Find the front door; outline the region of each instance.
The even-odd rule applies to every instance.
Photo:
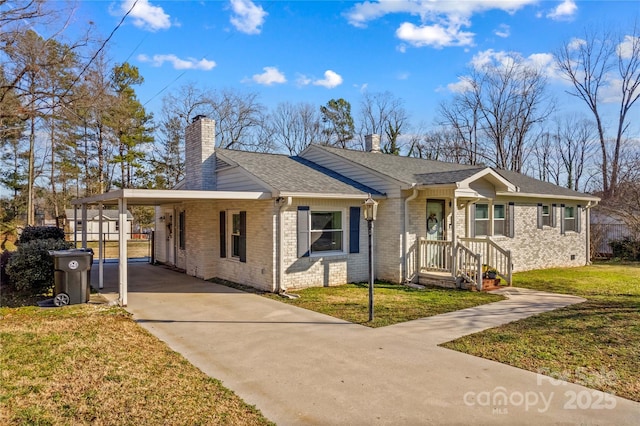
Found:
[[[445,233],[446,229],[445,200],[435,199],[427,199],[427,240],[446,240],[446,235]]]

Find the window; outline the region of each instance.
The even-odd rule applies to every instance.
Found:
[[[576,218],[575,213],[576,215],[575,208],[572,206],[566,206],[564,209],[564,231],[576,231]]]
[[[81,220],[77,220],[79,221],[76,221],[76,229],[77,231],[81,231],[83,228],[83,222]]]
[[[506,217],[506,212],[505,205],[501,204],[497,204],[493,206],[493,235],[506,235],[505,221]]]
[[[181,211],[179,214],[178,233],[179,231],[178,239],[179,237],[179,247],[182,251],[183,250],[185,249],[186,239],[186,230],[185,211]]]
[[[550,207],[549,205],[543,205],[542,208],[542,225],[545,226],[551,226]]]
[[[115,224],[115,230],[118,231],[119,231],[119,221],[116,221]]]
[[[489,204],[475,204],[475,219],[474,217],[475,224],[475,236],[485,236],[490,235],[490,231],[489,227],[490,223],[489,218]]]
[[[220,257],[236,259],[242,262],[246,262],[246,211],[220,211],[219,222],[220,230],[219,234],[220,242]]]
[[[310,241],[310,253],[328,252],[335,251],[343,251],[342,211],[318,211],[316,212],[311,212]]]
[[[231,256],[236,258],[240,258],[240,212],[233,212],[231,215],[231,234],[230,238],[231,252]]]

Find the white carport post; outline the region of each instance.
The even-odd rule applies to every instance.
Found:
[[[98,256],[99,278],[99,289],[103,289],[104,285],[103,276],[103,255],[104,257],[103,248],[103,203],[99,203],[98,210],[99,217],[98,240]]]
[[[86,203],[82,203],[82,210],[81,215],[82,219],[82,248],[85,249],[87,248],[87,207]]]
[[[127,214],[127,202],[126,198],[118,198],[119,214],[119,283],[120,305],[124,307],[127,306],[127,294],[128,290],[127,273],[127,243],[126,234]]]

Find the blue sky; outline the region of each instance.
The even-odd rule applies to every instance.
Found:
[[[128,61],[139,68],[146,82],[136,92],[149,112],[158,115],[163,95],[188,83],[212,89],[230,87],[259,93],[261,103],[271,108],[283,101],[322,104],[333,98],[346,98],[356,110],[362,91],[377,92],[389,91],[404,101],[414,126],[423,123],[429,126],[434,120],[438,103],[451,97],[459,78],[473,66],[487,60],[498,60],[505,52],[514,51],[548,71],[550,85],[565,110],[584,111],[583,105],[562,95],[568,86],[559,79],[552,66],[552,53],[564,42],[580,36],[586,27],[630,28],[634,18],[640,19],[640,1],[546,1],[524,0],[411,1],[395,0],[359,2],[353,1],[260,1],[256,0],[178,1],[139,0],[107,46],[109,55],[114,62]],[[105,38],[134,4],[134,0],[120,1],[81,1],[72,25],[83,26],[90,20]]]

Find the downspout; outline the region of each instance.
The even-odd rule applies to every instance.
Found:
[[[598,204],[598,201],[589,201],[585,207],[586,215],[585,219],[586,239],[586,265],[591,265],[591,246],[590,237],[591,233],[590,228],[591,223],[590,222],[590,209],[594,207]]]
[[[276,204],[278,205],[277,224],[278,229],[277,240],[277,246],[275,251],[277,256],[276,262],[278,270],[276,276],[276,293],[281,294],[287,293],[284,284],[284,247],[283,243],[284,239],[283,220],[283,211],[285,207],[287,208],[291,206],[292,202],[292,197],[286,197],[286,199],[279,196],[276,200]]]
[[[417,198],[418,194],[418,189],[415,188],[416,184],[414,183],[412,186],[413,193],[405,199],[404,204],[404,221],[403,228],[404,232],[403,241],[403,251],[402,249],[403,257],[403,272],[402,270],[403,278],[403,282],[407,283],[410,281],[408,275],[409,275],[408,271],[409,267],[408,262],[408,227],[409,219],[408,206],[409,202]]]

